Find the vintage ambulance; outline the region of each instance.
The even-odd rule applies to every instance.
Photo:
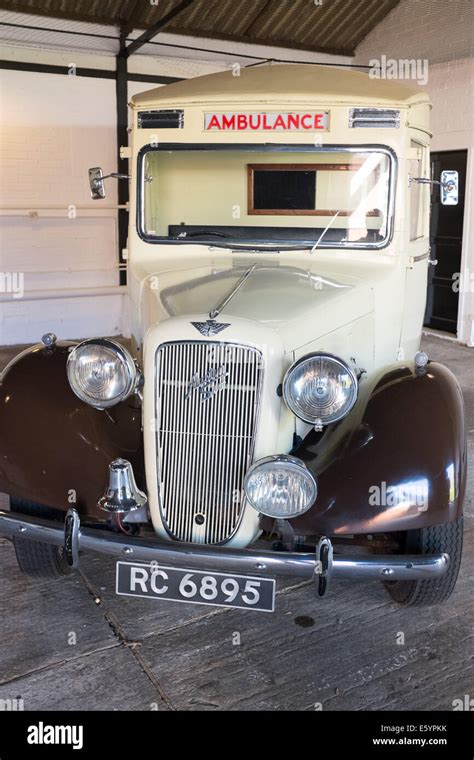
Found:
[[[102,336],[77,343],[48,335],[12,361],[2,375],[0,390],[0,490],[11,496],[11,510],[0,512],[0,533],[13,538],[20,569],[31,575],[62,574],[78,566],[83,551],[103,552],[117,559],[117,593],[265,611],[274,610],[277,581],[282,575],[314,579],[316,596],[323,596],[332,576],[383,581],[393,599],[402,604],[435,604],[446,600],[456,584],[462,549],[462,508],[467,470],[462,394],[453,374],[419,350],[429,263],[429,203],[432,183],[445,204],[456,204],[457,174],[430,177],[429,98],[413,86],[369,78],[367,74],[323,66],[263,65],[181,81],[132,98],[133,125],[125,154],[130,160],[130,216],[127,261],[132,340],[125,344]],[[102,169],[90,169],[91,194],[100,201],[106,195]]]

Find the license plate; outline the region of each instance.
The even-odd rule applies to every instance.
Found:
[[[133,563],[118,561],[116,573],[116,594],[207,605],[273,612],[275,600],[275,579],[193,570],[159,565],[155,563]]]

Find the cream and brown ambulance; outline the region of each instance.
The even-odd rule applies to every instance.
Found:
[[[13,537],[20,566],[29,574],[62,573],[78,566],[83,550],[112,554],[117,561],[117,593],[267,611],[274,609],[275,589],[281,575],[314,578],[316,595],[323,596],[332,577],[379,579],[398,603],[432,604],[444,601],[454,589],[462,551],[462,508],[466,469],[462,394],[452,373],[419,350],[429,264],[430,104],[426,94],[404,84],[369,78],[367,74],[322,66],[262,65],[181,81],[133,97],[133,128],[125,151],[130,167],[130,218],[127,253],[132,347],[101,337],[75,344],[48,336],[5,369],[0,389],[0,490],[11,494],[11,512],[0,513],[0,533]],[[443,203],[456,203],[456,173],[446,173],[439,181]],[[104,198],[104,175],[97,167],[90,172],[93,197]],[[71,488],[78,495],[74,505],[67,502]]]

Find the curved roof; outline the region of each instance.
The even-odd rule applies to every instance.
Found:
[[[327,66],[296,64],[268,64],[260,66],[241,68],[239,76],[234,76],[231,70],[184,80],[137,94],[130,100],[133,107],[172,105],[179,106],[196,103],[243,102],[306,102],[330,104],[343,103],[354,105],[362,103],[407,105],[419,102],[429,102],[429,96],[417,87],[397,81],[371,78],[367,73]]]

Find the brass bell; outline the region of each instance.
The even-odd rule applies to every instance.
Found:
[[[131,463],[127,460],[118,457],[109,464],[108,483],[104,496],[98,500],[98,507],[102,510],[111,513],[126,513],[134,511],[144,506],[147,502],[147,495],[137,487]]]

